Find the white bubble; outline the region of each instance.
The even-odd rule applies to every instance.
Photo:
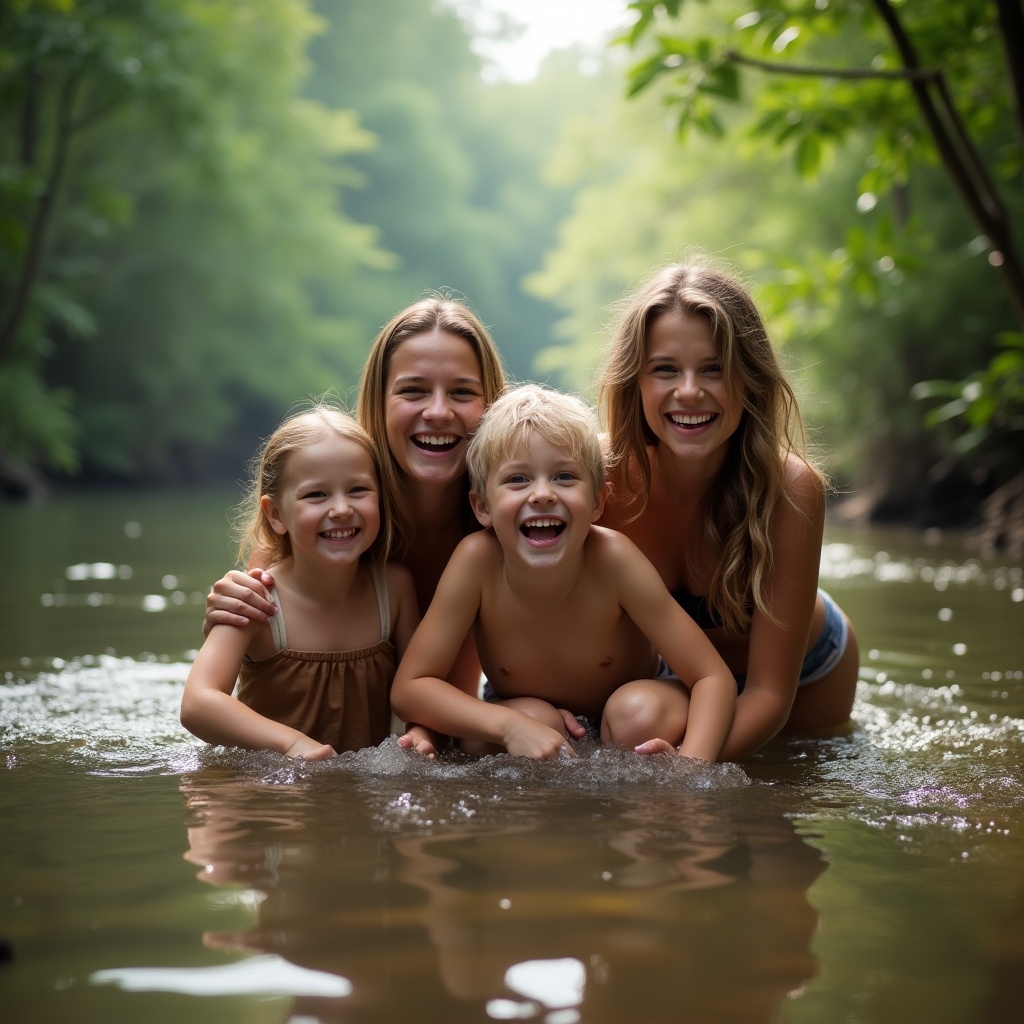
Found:
[[[142,532],[142,527],[140,523],[133,521],[125,522],[124,528],[124,532],[127,537],[133,539],[138,538]]]
[[[952,620],[953,616],[952,609],[945,607],[939,610],[938,615],[939,620],[945,622]]]

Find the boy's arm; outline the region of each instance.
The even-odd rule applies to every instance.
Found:
[[[555,758],[566,742],[563,735],[514,709],[487,703],[446,681],[465,637],[476,622],[481,602],[480,578],[493,566],[494,550],[488,548],[496,542],[486,534],[475,534],[463,540],[453,554],[439,582],[433,598],[401,662],[392,689],[392,709],[400,718],[457,738],[478,740],[504,747],[510,753],[537,758]]]
[[[713,762],[719,757],[732,722],[736,704],[736,684],[732,674],[715,648],[689,615],[679,607],[666,588],[656,569],[631,541],[620,535],[615,537],[614,558],[618,564],[614,576],[620,585],[619,603],[691,692],[687,728],[678,754]]]
[[[181,704],[180,722],[189,732],[208,743],[252,749],[272,749],[289,756],[317,760],[332,756],[336,752],[328,745],[319,743],[301,732],[267,718],[242,703],[231,695],[242,660],[253,638],[261,627],[258,623],[246,628],[215,626],[200,650],[187,677]]]

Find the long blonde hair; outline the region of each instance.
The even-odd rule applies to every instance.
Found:
[[[387,381],[394,353],[405,340],[437,331],[461,338],[470,344],[480,360],[484,402],[488,406],[504,388],[504,373],[499,353],[486,329],[476,315],[463,304],[445,296],[438,295],[420,300],[398,313],[378,334],[372,346],[361,375],[357,408],[359,422],[374,440],[382,456],[380,463],[381,480],[398,498],[393,514],[394,550],[397,557],[404,555],[413,541],[412,520],[403,473],[390,449],[387,439],[386,404]],[[474,523],[468,499],[469,484],[467,476],[464,526],[468,533]]]
[[[290,458],[295,452],[315,443],[331,432],[358,445],[369,455],[379,482],[380,529],[376,538],[362,557],[382,565],[388,556],[393,542],[394,499],[380,473],[377,448],[369,434],[345,411],[323,399],[314,399],[309,406],[288,416],[264,442],[250,464],[250,481],[235,520],[239,565],[247,566],[250,555],[256,550],[269,566],[291,555],[291,544],[288,535],[279,535],[271,526],[262,510],[261,499],[265,495],[277,502],[280,498]]]
[[[799,457],[823,483],[823,474],[807,459],[805,430],[794,393],[777,359],[761,317],[750,295],[736,278],[704,263],[686,263],[663,267],[628,301],[598,380],[600,405],[608,432],[609,467],[618,493],[631,495],[632,519],[640,515],[650,495],[651,469],[648,447],[658,443],[644,416],[640,388],[647,355],[647,334],[655,319],[669,311],[706,318],[720,359],[726,392],[743,406],[742,420],[729,441],[727,457],[714,486],[705,496],[701,517],[705,539],[719,555],[707,603],[721,616],[724,627],[737,633],[747,630],[754,607],[771,618],[767,589],[773,564],[772,525],[781,502],[789,499],[785,483],[785,462],[789,454]]]

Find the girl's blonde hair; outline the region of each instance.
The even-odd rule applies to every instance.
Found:
[[[605,483],[604,459],[595,414],[588,405],[579,398],[538,384],[524,384],[508,389],[488,407],[468,447],[467,464],[472,490],[483,496],[488,475],[522,442],[528,443],[534,432],[557,447],[564,448],[574,460],[582,463],[596,495]]]
[[[260,507],[262,497],[267,496],[276,502],[280,500],[291,456],[331,433],[356,444],[369,456],[379,483],[380,531],[363,558],[382,564],[387,558],[393,542],[393,500],[379,471],[379,457],[373,439],[346,411],[324,399],[314,399],[309,407],[296,412],[285,419],[262,445],[250,464],[250,481],[236,520],[236,532],[239,542],[238,557],[240,566],[247,566],[250,555],[257,550],[264,565],[276,564],[291,554],[291,543],[287,534],[281,535],[274,531]]]
[[[504,373],[499,353],[487,330],[473,312],[461,303],[441,294],[420,300],[398,313],[380,332],[374,341],[362,372],[357,407],[358,420],[374,440],[382,456],[379,466],[382,484],[397,498],[391,519],[395,554],[398,558],[406,553],[412,541],[412,524],[404,475],[388,445],[386,415],[387,382],[394,353],[404,341],[417,336],[434,332],[446,333],[463,339],[473,348],[480,362],[485,406],[489,405],[504,388]],[[475,523],[468,500],[464,503],[466,532],[473,528]]]
[[[639,385],[647,362],[647,334],[654,320],[668,311],[707,319],[721,364],[726,392],[744,408],[741,421],[729,442],[726,460],[701,509],[705,539],[718,554],[718,562],[708,595],[708,604],[720,614],[727,630],[741,632],[748,628],[755,607],[771,618],[767,589],[773,564],[772,525],[781,501],[788,500],[784,467],[789,454],[799,457],[822,482],[822,473],[807,460],[806,435],[796,398],[777,359],[761,317],[750,295],[736,278],[704,263],[687,263],[662,267],[628,302],[598,380],[600,406],[608,431],[608,459],[617,493],[632,495],[633,519],[642,512],[649,498],[651,475],[648,447],[658,443],[644,415]]]

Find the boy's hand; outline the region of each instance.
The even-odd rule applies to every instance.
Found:
[[[558,713],[562,716],[567,733],[576,739],[582,739],[586,734],[586,729],[571,712],[565,709],[558,708]]]
[[[509,754],[528,757],[534,759],[556,759],[562,756],[576,757],[575,752],[563,734],[524,714],[516,712],[502,738],[502,744]]]
[[[321,744],[307,736],[300,736],[285,753],[286,757],[299,758],[308,761],[314,761],[325,760],[335,756],[336,752],[333,747],[327,744]]]
[[[437,751],[432,734],[423,727],[412,724],[403,736],[399,737],[397,741],[400,747],[413,752],[430,760],[436,760]]]

